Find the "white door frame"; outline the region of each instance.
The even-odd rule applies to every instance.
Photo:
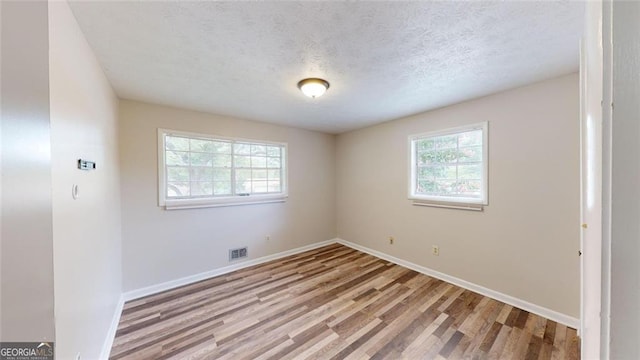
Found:
[[[580,63],[580,110],[581,148],[580,154],[581,170],[581,234],[580,245],[581,257],[580,262],[581,284],[580,320],[581,352],[583,359],[599,359],[601,350],[601,317],[602,273],[602,155],[603,133],[602,129],[603,111],[602,107],[603,93],[602,4],[601,0],[586,3],[585,28],[581,44]]]

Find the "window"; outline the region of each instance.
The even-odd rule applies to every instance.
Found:
[[[284,201],[287,195],[286,186],[286,144],[259,141],[224,138],[159,129],[159,205],[168,208],[187,208]]]
[[[487,150],[488,126],[486,122],[478,124],[440,131],[410,136],[410,183],[409,198],[415,200],[423,200],[448,203],[455,203],[487,205]]]

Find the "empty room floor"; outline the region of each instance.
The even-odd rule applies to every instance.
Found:
[[[111,354],[112,359],[404,359],[579,359],[579,340],[574,329],[478,294],[339,244],[334,244],[244,269],[126,303],[122,315]]]

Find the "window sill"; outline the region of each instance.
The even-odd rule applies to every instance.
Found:
[[[438,202],[429,200],[413,199],[409,199],[412,200],[412,205],[416,206],[420,206],[442,208],[459,210],[474,211],[483,211],[484,208],[484,204],[464,203],[460,203]]]
[[[287,195],[277,194],[279,195],[269,195],[239,196],[210,199],[185,199],[165,200],[164,204],[159,205],[166,210],[192,209],[199,208],[222,207],[232,206],[265,204],[285,202],[288,197]]]

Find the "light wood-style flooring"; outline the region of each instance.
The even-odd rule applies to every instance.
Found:
[[[419,359],[579,359],[579,340],[574,329],[456,286],[416,272],[339,244],[328,246],[248,268],[126,303],[111,353],[111,359]]]

